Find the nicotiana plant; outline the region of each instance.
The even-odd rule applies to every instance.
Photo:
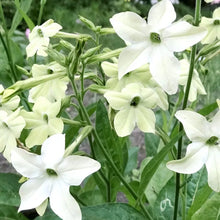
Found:
[[[92,21],[80,16],[81,23],[88,28],[88,33],[70,33],[60,31],[62,26],[51,19],[41,23],[42,13],[47,1],[40,1],[40,11],[37,26],[27,14],[29,6],[25,0],[15,0],[16,11],[10,30],[7,25],[1,2],[0,3],[0,75],[0,151],[17,172],[11,173],[0,173],[0,219],[48,219],[81,220],[156,219],[190,220],[207,219],[218,219],[220,203],[220,128],[220,121],[218,91],[210,95],[211,79],[218,79],[219,70],[220,34],[220,9],[216,7],[211,18],[203,16],[201,8],[201,0],[195,0],[195,19],[185,16],[177,21],[175,10],[170,0],[162,0],[151,7],[146,19],[131,11],[122,12],[114,15],[110,19],[111,27],[96,26]],[[106,39],[114,34],[125,42],[124,48],[110,49],[100,43],[105,35]],[[25,44],[17,40],[15,31],[23,18],[31,32],[27,31],[28,43],[24,32],[22,36]],[[144,137],[145,147],[135,145],[138,136]],[[22,51],[25,55],[20,64],[16,61],[22,57]],[[209,97],[214,97],[215,102],[211,103]]]

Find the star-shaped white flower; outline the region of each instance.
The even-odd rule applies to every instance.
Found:
[[[56,102],[52,103],[49,101],[44,97],[39,97],[36,101],[33,107],[32,112],[28,112],[24,110],[21,111],[21,114],[24,118],[26,122],[26,127],[24,128],[31,129],[32,129],[25,141],[26,145],[30,148],[36,145],[40,145],[46,140],[48,136],[50,136],[54,134],[62,133],[64,127],[63,122],[61,118],[56,117],[58,114],[60,110],[61,105],[61,101],[60,100]]]
[[[26,48],[27,57],[31,57],[36,53],[41,56],[47,56],[46,50],[49,44],[50,39],[48,38],[54,36],[61,28],[62,30],[62,26],[57,23],[53,23],[55,22],[51,19],[50,19],[47,21],[39,26],[35,26],[32,31],[29,35],[29,39],[30,43],[29,44]]]
[[[16,148],[17,144],[16,138],[19,138],[22,131],[25,126],[25,120],[19,114],[20,110],[19,109],[14,112],[10,112],[9,114],[9,111],[0,110],[0,152],[3,152],[3,156],[9,161],[10,161],[11,150],[15,148]]]
[[[57,79],[49,80],[41,84],[30,89],[29,94],[29,100],[30,102],[34,102],[41,96],[46,97],[49,101],[53,102],[61,99],[65,97],[65,92],[67,88],[68,80],[67,76],[61,79]],[[55,62],[52,62],[47,65],[43,65],[35,64],[32,67],[32,74],[33,78],[37,78],[41,76],[53,74],[58,74],[58,73],[62,74],[67,72],[66,68]]]
[[[153,89],[149,88],[144,88],[142,84],[136,83],[131,83],[126,86],[121,92],[113,91],[109,91],[104,94],[105,97],[108,101],[110,105],[113,109],[118,110],[115,116],[114,121],[114,126],[117,134],[122,137],[130,134],[133,130],[137,123],[138,128],[144,132],[148,132],[155,133],[155,117],[154,112],[149,108],[153,108],[156,106],[157,98],[155,97],[155,93]]]
[[[213,42],[217,39],[218,40],[220,40],[220,7],[219,7],[213,11],[213,17],[211,18],[202,17],[201,21],[200,26],[206,28],[208,32],[204,39],[200,42],[203,44],[208,44]]]
[[[29,179],[20,188],[19,192],[21,199],[21,203],[18,211],[27,210],[39,207],[49,196],[51,209],[61,218],[65,220],[75,219],[76,220],[81,220],[81,211],[79,205],[71,195],[69,191],[69,185],[79,186],[86,177],[100,169],[100,163],[87,157],[74,155],[70,156],[64,158],[65,146],[65,135],[61,134],[57,134],[48,138],[43,144],[41,150],[41,155],[37,155],[18,148],[13,151],[11,158],[12,164],[17,171]]]
[[[116,32],[125,42],[128,46],[122,51],[119,57],[119,78],[121,78],[127,73],[147,63],[150,63],[150,72],[155,80],[167,93],[172,94],[176,93],[178,88],[178,74],[180,67],[178,60],[174,55],[173,52],[179,52],[184,50],[200,41],[204,37],[206,33],[205,29],[199,27],[195,27],[184,21],[180,21],[172,23],[176,18],[176,14],[173,5],[169,0],[163,0],[151,7],[148,16],[148,24],[145,20],[135,13],[131,12],[124,12],[114,15],[110,20],[113,27]]]
[[[183,124],[186,134],[192,143],[187,146],[187,151],[185,157],[181,159],[168,162],[167,165],[168,169],[172,170],[179,173],[190,174],[194,173],[201,169],[205,163],[208,174],[208,183],[211,188],[215,191],[220,192],[220,160],[219,162],[220,154],[220,131],[219,127],[220,121],[220,111],[214,116],[211,122],[207,121],[205,117],[195,112],[186,110],[181,110],[176,113],[176,117]]]

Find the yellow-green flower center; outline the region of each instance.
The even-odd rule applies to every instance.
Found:
[[[140,98],[141,97],[137,96],[133,98],[130,103],[130,106],[134,106],[135,107],[139,104],[140,100]]]
[[[37,29],[37,32],[40,37],[44,37],[42,30],[40,29],[41,28]]]
[[[53,169],[48,169],[50,168],[46,169],[47,174],[50,176],[57,176],[56,170],[55,172]]]
[[[206,142],[207,145],[218,145],[219,143],[218,142],[219,138],[215,136],[213,136],[209,138]]]
[[[153,33],[150,33],[150,38],[153,43],[161,43],[161,39],[159,34],[155,32],[151,32]]]
[[[217,20],[214,20],[213,24],[216,25],[220,25],[220,20],[219,19],[215,19]]]
[[[43,115],[43,120],[47,122],[48,124],[48,115],[46,114]]]

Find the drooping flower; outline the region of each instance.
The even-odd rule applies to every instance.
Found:
[[[59,78],[51,80],[49,80],[37,86],[32,88],[29,93],[29,101],[32,102],[36,101],[40,96],[46,97],[49,101],[53,102],[61,99],[65,97],[65,92],[67,88],[67,85],[68,81],[67,77],[62,77],[64,78]],[[42,65],[34,64],[32,67],[32,74],[33,78],[37,78],[37,77],[46,75],[62,73],[61,74],[66,73],[66,68],[55,62],[52,62],[47,65]]]
[[[133,71],[130,72],[125,75],[120,79],[118,79],[118,67],[117,60],[116,58],[115,63],[111,63],[106,61],[101,64],[103,70],[105,74],[109,77],[110,77],[106,82],[106,91],[112,91],[112,90],[121,92],[120,91],[129,84],[133,83],[137,83],[141,84],[146,88],[150,88],[154,90],[155,94],[155,99],[157,99],[157,105],[163,109],[163,110],[167,110],[168,109],[168,105],[167,96],[160,86],[158,85],[152,77],[150,73],[148,64],[142,66]]]
[[[200,41],[206,34],[206,30],[200,27],[195,27],[184,21],[180,21],[172,23],[176,18],[176,14],[172,3],[168,0],[163,0],[151,7],[148,16],[148,24],[145,20],[135,13],[131,12],[124,12],[114,15],[110,20],[113,27],[116,32],[125,42],[128,46],[122,51],[119,57],[119,79],[123,77],[127,73],[147,63],[150,63],[150,72],[155,80],[167,93],[172,94],[176,93],[178,86],[178,74],[180,67],[178,60],[174,55],[173,52],[179,52],[184,50]]]
[[[19,116],[19,112],[20,110],[19,109],[14,112],[8,113],[7,111],[1,110],[0,111],[0,152],[3,152],[3,156],[9,161],[10,161],[10,157],[12,149],[16,148],[17,144],[16,138],[19,138],[21,133],[21,132],[25,126],[25,119],[24,121],[23,117]]]
[[[11,158],[12,164],[16,170],[24,176],[29,178],[27,182],[23,183],[19,191],[21,199],[21,203],[18,211],[31,209],[39,207],[49,196],[50,200],[50,205],[55,214],[64,220],[68,220],[72,219],[77,220],[81,220],[81,211],[79,206],[75,199],[71,195],[69,191],[69,186],[73,185],[76,186],[80,185],[86,177],[100,169],[100,163],[87,157],[74,155],[64,157],[65,147],[65,135],[61,134],[57,134],[48,138],[43,144],[41,150],[41,155],[37,155],[18,148],[13,151]]]
[[[194,69],[193,77],[192,78],[191,85],[189,93],[189,100],[190,102],[194,102],[197,98],[197,94],[206,95],[206,92],[204,87],[199,77],[199,75],[196,69]],[[188,79],[189,67],[190,66],[188,61],[186,59],[182,59],[181,61],[180,59],[181,70],[179,80],[179,84],[184,86],[184,90],[186,88],[187,80]]]
[[[208,32],[207,33],[203,40],[200,42],[203,44],[208,44],[213,42],[217,39],[218,40],[220,40],[220,7],[219,7],[213,11],[213,17],[211,18],[202,17],[201,21],[200,26],[206,28]]]
[[[2,95],[0,95],[0,110],[3,110],[8,112],[9,113],[13,110],[14,110],[18,107],[20,100],[19,96],[17,95],[13,97],[9,100],[6,102],[2,102]],[[3,93],[4,89],[4,88],[0,83],[0,94]]]
[[[31,57],[36,53],[41,56],[47,56],[46,50],[49,44],[50,39],[49,38],[55,35],[61,28],[62,30],[62,26],[56,23],[51,19],[50,19],[47,21],[39,26],[35,26],[29,35],[29,39],[30,43],[29,44],[26,48],[27,57]]]
[[[181,110],[176,113],[177,119],[182,123],[185,130],[186,134],[192,143],[187,146],[187,151],[185,157],[181,159],[168,162],[167,165],[168,169],[172,170],[179,173],[190,174],[194,173],[201,169],[205,163],[208,174],[208,183],[211,188],[215,191],[220,192],[220,164],[219,160],[220,156],[220,131],[219,127],[220,121],[220,111],[214,116],[211,122],[207,121],[205,117],[195,112],[186,110]]]
[[[129,135],[133,130],[137,123],[138,128],[144,132],[148,132],[155,133],[155,117],[154,113],[150,108],[156,107],[156,102],[155,93],[153,89],[149,88],[144,88],[142,84],[138,83],[131,83],[126,86],[121,92],[113,91],[109,91],[104,94],[104,96],[107,100],[112,108],[119,111],[115,114],[114,123],[114,127],[118,136],[122,136],[121,137]]]
[[[47,138],[49,136],[54,135],[52,134],[62,133],[64,125],[62,119],[56,117],[58,114],[60,110],[61,105],[61,101],[59,101],[52,103],[49,101],[44,97],[39,97],[36,101],[33,107],[33,111],[32,112],[28,112],[24,110],[21,111],[21,115],[23,116],[26,122],[26,124],[25,128],[30,129],[32,129],[25,141],[26,145],[30,148],[34,146],[35,145],[41,145]]]

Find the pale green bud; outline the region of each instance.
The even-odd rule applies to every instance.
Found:
[[[56,50],[52,49],[53,48],[48,48],[47,53],[48,51],[48,56],[52,58],[52,59],[58,63],[63,66],[66,66],[66,57],[61,53]]]
[[[88,39],[92,38],[92,36],[87,34],[72,33],[60,32],[60,31],[53,37],[66,38],[74,39],[87,41]]]
[[[25,68],[21,67],[18,65],[16,65],[16,68],[19,74],[29,76],[30,78],[31,74],[31,73],[28,72]]]
[[[94,31],[96,31],[96,27],[92,21],[82,16],[79,16],[79,19],[90,29]]]
[[[116,31],[112,28],[101,28],[100,32],[98,32],[102,35],[109,34],[114,34],[115,32]]]
[[[101,45],[98,46],[93,48],[91,48],[84,53],[81,57],[83,59],[90,57],[96,53],[101,47]]]
[[[59,43],[62,44],[60,45],[67,49],[71,51],[75,49],[75,47],[70,43],[69,42],[62,39],[61,39]]]

